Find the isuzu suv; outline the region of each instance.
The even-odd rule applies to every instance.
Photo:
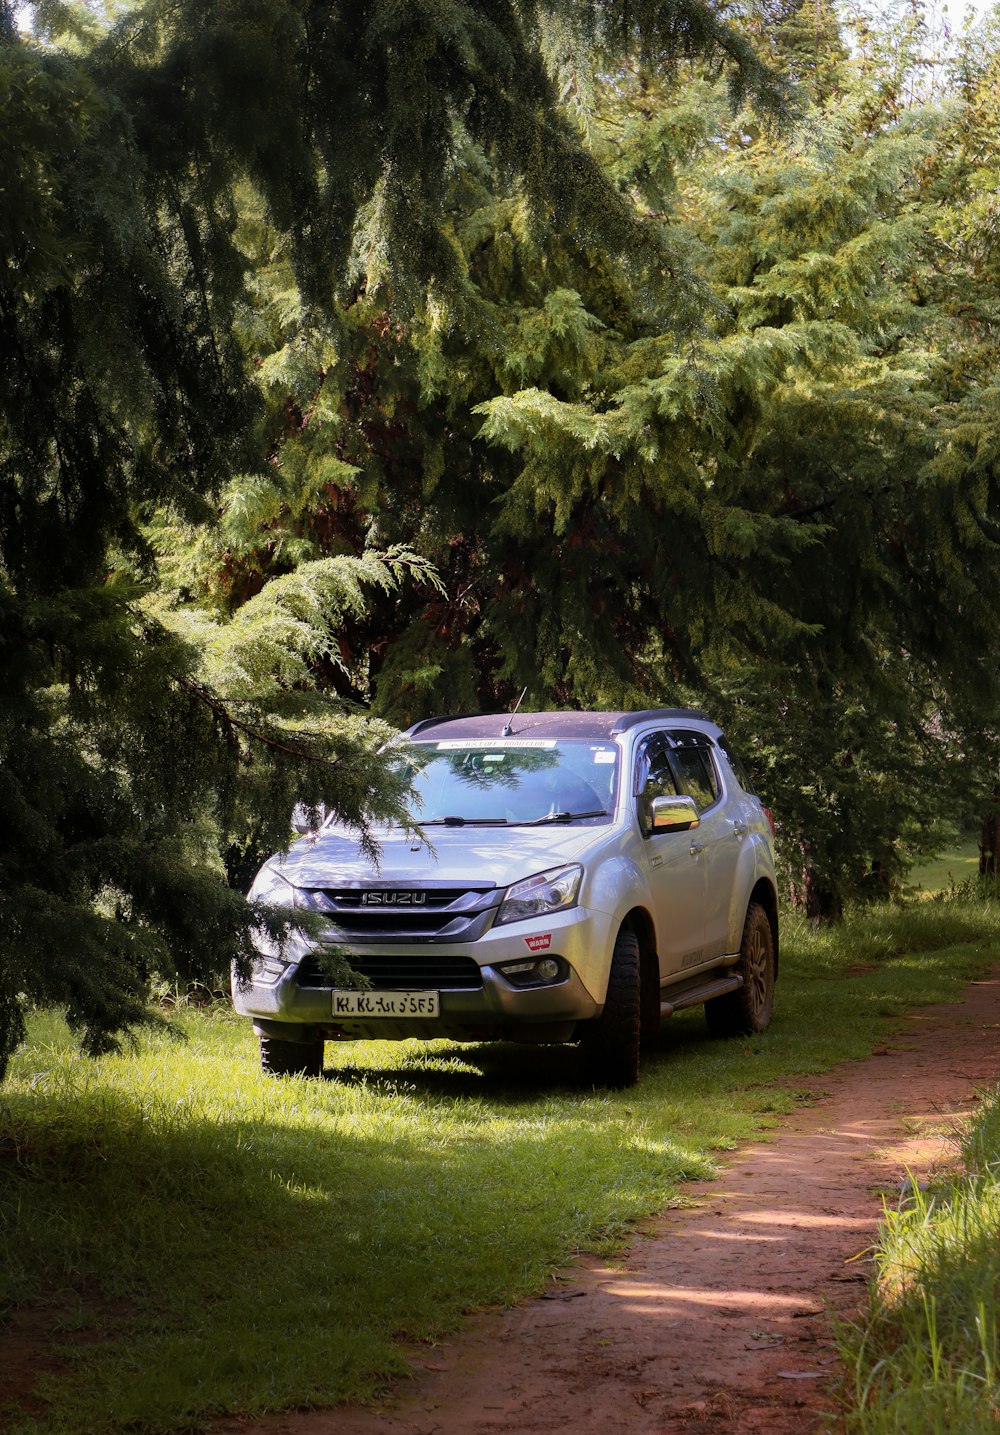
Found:
[[[778,923],[771,821],[719,729],[698,710],[670,709],[637,712],[550,712],[450,717],[421,721],[407,732],[419,834],[391,828],[374,833],[381,853],[377,866],[363,853],[356,833],[331,820],[264,864],[250,891],[251,898],[325,914],[329,920],[320,937],[295,936],[280,949],[261,932],[250,983],[233,982],[236,1009],[252,1019],[266,1073],[320,1075],[325,1040],[428,1038],[581,1044],[589,1081],[625,1087],[638,1079],[640,1044],[655,1037],[664,1016],[702,1002],[714,1034],[762,1032],[770,1022],[778,958]],[[339,949],[359,976],[357,985],[336,984],[327,973],[324,947]]]

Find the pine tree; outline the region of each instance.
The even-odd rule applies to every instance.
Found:
[[[309,420],[319,432],[329,370],[351,369],[334,402],[363,400],[362,328],[379,327],[370,296],[391,290],[400,315],[432,317],[438,292],[461,296],[465,281],[446,207],[463,147],[473,146],[538,225],[572,224],[577,243],[653,284],[661,243],[580,142],[547,70],[536,6],[454,1],[434,7],[276,0],[151,1],[117,8],[110,33],[73,4],[38,4],[36,39],[18,34],[12,2],[0,3],[0,129],[4,136],[0,288],[0,602],[3,682],[0,703],[0,1074],[22,1034],[26,1001],[62,1003],[90,1051],[105,1049],[125,1026],[144,1019],[151,973],[208,974],[248,955],[252,924],[281,918],[252,909],[228,881],[285,839],[292,805],[327,805],[358,827],[402,813],[400,781],[380,750],[393,730],[329,695],[365,686],[366,655],[348,635],[375,593],[391,604],[402,582],[435,592],[432,557],[365,520],[362,543],[331,545],[337,494],[351,507],[358,432],[372,448],[406,447],[405,425],[355,426],[344,451],[309,449]],[[611,11],[552,2],[547,13],[582,17],[582,31],[620,49],[642,42],[665,61],[707,51],[731,72],[735,90],[777,104],[782,96],[748,46],[698,0]],[[261,374],[252,367],[251,327],[275,321],[254,306],[243,232],[249,222],[276,234],[290,277],[282,323],[295,328]]]
[[[963,601],[968,614],[993,614],[997,547],[1000,542],[1000,505],[997,500],[997,470],[1000,457],[1000,388],[998,384],[997,322],[1000,317],[1000,210],[996,199],[1000,168],[1000,19],[995,12],[963,35],[950,65],[950,88],[954,98],[942,140],[924,184],[936,208],[933,260],[922,286],[921,300],[934,303],[943,313],[942,388],[947,400],[939,473],[942,481],[954,485],[959,474],[966,474],[974,489],[969,511],[957,515],[962,548],[981,548],[994,557],[993,569],[972,568]],[[1000,842],[1000,765],[995,702],[988,693],[967,719],[969,758],[975,779],[968,794],[969,811],[978,798],[982,815],[980,873],[995,876]]]
[[[688,64],[678,84],[637,57],[582,64],[587,38],[564,25],[547,30],[548,59],[583,140],[644,222],[660,227],[659,251],[671,259],[665,284],[643,283],[559,225],[545,226],[475,144],[463,148],[447,187],[448,238],[461,280],[405,305],[375,264],[342,306],[342,339],[314,357],[297,318],[277,350],[261,350],[283,470],[296,493],[315,493],[310,541],[359,552],[369,530],[424,553],[443,583],[380,602],[358,632],[366,667],[344,690],[400,723],[436,710],[507,703],[526,684],[530,702],[621,705],[702,700],[755,745],[794,860],[793,889],[812,913],[835,912],[846,894],[882,890],[902,866],[901,836],[919,840],[929,802],[941,808],[968,779],[954,758],[972,755],[995,691],[995,607],[970,603],[994,559],[980,527],[969,526],[993,480],[971,472],[949,436],[957,413],[941,357],[955,340],[953,303],[925,285],[944,260],[935,236],[942,196],[929,187],[948,128],[943,114],[913,100],[923,32],[908,16],[897,33],[865,31],[851,47],[830,31],[810,50],[789,9],[790,37],[764,36],[813,97],[785,141],[731,110],[710,72]],[[290,503],[270,571],[281,571],[304,520]],[[269,280],[276,305],[297,292],[288,269]],[[312,473],[344,463],[314,491]]]
[[[758,743],[774,804],[784,818],[784,852],[801,851],[792,889],[813,916],[836,911],[845,894],[882,891],[901,866],[900,838],[931,834],[933,813],[962,805],[983,783],[997,697],[996,547],[988,516],[998,503],[990,402],[954,380],[955,350],[965,350],[958,319],[961,270],[941,241],[957,191],[934,180],[950,147],[948,110],[923,102],[912,77],[924,54],[924,31],[907,15],[895,32],[856,39],[850,60],[832,72],[789,143],[746,143],[745,130],[690,210],[699,217],[734,338],[804,342],[778,382],[742,409],[726,461],[711,477],[714,495],[750,512],[727,514],[741,591],[757,586],[744,572],[748,548],[773,588],[764,598],[784,608],[799,627],[760,645],[751,629],[704,653],[703,674],[735,731]],[[752,524],[762,516],[799,526],[805,542],[775,549],[766,530],[754,545]],[[971,410],[979,417],[976,449],[968,441]],[[742,398],[753,368],[741,361]]]
[[[476,460],[495,493],[496,516],[477,526],[483,593],[468,627],[473,648],[489,641],[489,674],[544,701],[621,704],[703,697],[758,744],[791,852],[803,852],[794,890],[813,914],[833,913],[847,894],[881,890],[901,868],[900,838],[969,781],[958,754],[970,759],[996,692],[995,550],[980,520],[996,504],[996,477],[985,455],[962,454],[952,431],[958,414],[942,357],[955,340],[953,302],[924,294],[926,279],[946,262],[935,235],[941,200],[927,186],[946,132],[944,113],[912,99],[922,33],[907,22],[900,33],[839,51],[795,133],[782,142],[732,123],[706,77],[691,73],[677,90],[638,67],[615,72],[584,126],[590,143],[638,209],[665,225],[686,301],[657,312],[562,273],[560,336],[576,336],[572,360],[555,370],[522,364],[522,387],[495,377],[500,393],[480,406],[485,440],[514,461]],[[520,353],[517,333],[507,331],[506,353]]]

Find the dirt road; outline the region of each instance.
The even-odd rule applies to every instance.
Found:
[[[252,1422],[222,1421],[213,1429],[243,1435],[491,1435],[568,1430],[577,1435],[671,1435],[675,1433],[802,1435],[820,1428],[822,1411],[834,1409],[839,1370],[829,1334],[834,1317],[854,1314],[862,1299],[883,1191],[896,1192],[907,1167],[920,1177],[952,1159],[954,1126],[974,1106],[974,1091],[994,1084],[1000,1075],[1000,975],[969,986],[960,1005],[916,1010],[904,1019],[904,1031],[868,1060],[842,1067],[816,1080],[817,1102],[797,1114],[767,1143],[744,1148],[730,1160],[720,1180],[692,1188],[694,1208],[670,1212],[645,1230],[619,1265],[591,1263],[572,1268],[546,1295],[515,1310],[476,1316],[447,1345],[413,1352],[415,1374],[375,1408],[303,1412]]]

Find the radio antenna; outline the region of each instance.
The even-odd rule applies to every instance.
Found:
[[[501,736],[505,737],[511,735],[511,726],[514,718],[527,692],[527,687],[525,686],[520,695],[501,732]]]

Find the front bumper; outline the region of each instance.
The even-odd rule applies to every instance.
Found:
[[[251,1018],[257,1034],[288,1039],[391,1039],[444,1037],[455,1040],[507,1039],[534,1042],[555,1042],[571,1040],[577,1023],[597,1017],[603,1008],[610,958],[609,923],[601,914],[575,908],[551,917],[546,923],[520,922],[488,930],[478,941],[460,946],[407,944],[407,953],[414,961],[449,954],[472,958],[480,969],[481,986],[456,988],[440,985],[440,1016],[432,1017],[333,1019],[333,985],[300,984],[298,963],[287,966],[274,980],[232,985],[235,1010]],[[520,986],[505,976],[499,964],[549,956],[561,959],[565,975],[545,985]],[[338,946],[350,962],[353,951],[349,943]],[[370,955],[372,946],[354,949],[358,957]]]

